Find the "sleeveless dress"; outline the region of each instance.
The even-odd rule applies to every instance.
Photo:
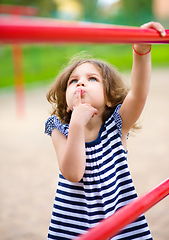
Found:
[[[102,124],[98,136],[94,141],[85,143],[86,153],[86,168],[83,177],[80,182],[74,183],[69,181],[64,178],[61,172],[59,174],[59,180],[54,203],[52,216],[48,234],[48,239],[66,240],[73,239],[80,234],[82,234],[89,228],[93,227],[101,220],[108,217],[116,212],[120,208],[137,198],[137,196],[131,176],[128,168],[127,159],[127,154],[124,149],[121,142],[121,135],[122,121],[119,113],[120,105],[118,105],[114,112],[108,120]],[[137,220],[126,227],[117,235],[110,239],[115,240],[124,240],[139,239],[145,240],[152,239],[146,220],[144,215],[141,215]],[[68,124],[62,124],[54,114],[53,116],[49,117],[45,124],[45,133],[51,136],[52,130],[55,128],[67,137],[68,136],[69,126]]]

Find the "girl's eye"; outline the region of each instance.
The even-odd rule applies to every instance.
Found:
[[[69,83],[70,84],[68,85],[77,83],[77,80],[76,79],[72,79]]]
[[[88,80],[92,81],[97,81],[97,79],[93,77]]]

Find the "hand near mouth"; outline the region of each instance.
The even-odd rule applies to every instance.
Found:
[[[85,91],[79,87],[78,87],[75,92],[75,96],[78,91],[79,91],[81,96],[86,93],[85,92]]]
[[[79,88],[78,87],[75,93],[76,95],[76,102],[74,107],[73,108],[72,118],[79,123],[83,124],[85,127],[88,122],[89,122],[91,118],[98,114],[98,110],[95,108],[90,105],[92,104],[86,103],[82,103],[81,94],[82,96],[82,90]]]

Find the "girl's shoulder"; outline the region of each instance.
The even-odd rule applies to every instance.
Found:
[[[111,126],[113,121],[116,126],[118,130],[118,134],[119,134],[121,138],[122,134],[121,132],[122,128],[122,120],[119,112],[121,105],[122,104],[117,105],[113,113],[108,119],[105,123],[106,126]]]
[[[51,136],[52,132],[54,128],[58,129],[61,133],[67,137],[68,137],[69,125],[70,124],[62,124],[56,115],[51,115],[53,116],[49,117],[45,123],[45,133]]]
[[[62,124],[61,122],[56,115],[51,115],[53,116],[49,117],[45,123],[45,133],[51,136],[52,132],[54,128],[58,129],[61,133],[67,137],[68,137],[69,128],[69,124]],[[122,125],[122,121],[121,117],[119,113],[119,110],[121,106],[121,104],[119,104],[115,109],[112,115],[106,120],[105,125],[107,128],[111,127],[113,121],[116,126],[118,130],[118,134],[119,134],[121,138],[122,134],[121,133]]]

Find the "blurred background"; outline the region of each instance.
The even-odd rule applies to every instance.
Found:
[[[169,24],[169,2],[166,0],[119,0],[121,1],[113,0],[47,0],[49,1],[41,0],[14,0],[1,0],[0,4],[18,4],[23,6],[36,7],[37,11],[36,15],[39,17],[50,17],[63,20],[80,21],[86,21],[122,25],[139,26],[149,21],[159,21],[167,28]],[[47,83],[57,75],[62,65],[68,62],[69,58],[78,52],[83,51],[87,51],[96,57],[103,57],[121,70],[131,68],[132,62],[131,45],[95,45],[80,45],[76,44],[66,45],[51,45],[37,44],[35,45],[23,45],[23,59],[24,77],[26,85],[33,82]],[[13,62],[11,45],[0,45],[0,87],[12,86],[14,81],[13,72]],[[153,66],[168,66],[169,58],[168,50],[169,50],[168,44],[155,46],[152,52],[152,60]],[[17,14],[17,10],[12,12]]]
[[[58,167],[55,153],[50,138],[44,135],[44,124],[49,115],[51,108],[45,97],[50,85],[62,68],[74,55],[85,51],[94,57],[108,61],[120,71],[124,80],[129,83],[132,64],[132,45],[104,44],[26,44],[18,46],[7,44],[0,44],[0,240],[37,240],[46,239],[58,177]],[[169,113],[168,103],[169,99],[168,91],[169,87],[169,44],[157,44],[152,46],[152,83],[146,106],[141,118],[142,130],[129,139],[129,165],[138,194],[142,194],[154,187],[168,177],[168,171],[169,127],[168,123]],[[159,21],[169,30],[169,0],[163,0],[46,0],[0,0],[0,16],[10,17],[14,15],[20,17],[52,18],[64,21],[75,21],[105,23],[110,24],[132,26],[139,26],[149,21]],[[155,240],[167,240],[169,235],[169,199],[167,198],[147,212],[146,216]],[[33,13],[23,11],[23,6],[33,8]]]

